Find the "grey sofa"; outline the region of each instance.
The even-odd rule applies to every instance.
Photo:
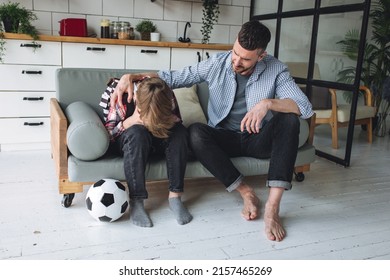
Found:
[[[82,192],[85,185],[89,185],[103,178],[113,178],[121,181],[125,181],[122,158],[110,149],[108,137],[102,122],[103,111],[99,104],[102,92],[105,90],[107,81],[112,77],[119,77],[125,73],[143,71],[133,70],[94,69],[71,68],[62,68],[57,70],[56,77],[56,98],[52,98],[50,103],[51,115],[51,150],[57,173],[59,193],[63,194],[62,203],[63,207],[70,207],[75,193]],[[186,126],[193,122],[198,121],[207,122],[206,110],[208,98],[208,89],[206,84],[202,84],[195,87],[175,90],[184,122]],[[314,117],[309,120],[301,120],[299,152],[296,160],[295,177],[297,181],[301,181],[305,178],[303,172],[309,171],[310,165],[315,159],[315,149],[312,144],[314,129]],[[262,175],[268,173],[269,160],[262,160],[246,157],[239,157],[231,159],[244,176]],[[146,170],[147,181],[167,180],[165,159],[159,158],[152,158],[149,163]],[[189,161],[186,170],[185,178],[213,177],[198,161]]]

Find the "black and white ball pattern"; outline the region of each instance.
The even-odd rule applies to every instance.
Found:
[[[88,211],[92,217],[99,221],[112,222],[122,217],[129,207],[129,197],[127,189],[120,181],[113,179],[102,179],[92,185],[89,189],[86,198],[86,204]]]

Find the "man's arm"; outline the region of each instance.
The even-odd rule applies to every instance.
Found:
[[[299,108],[294,100],[287,98],[285,99],[268,99],[262,100],[269,104],[268,109],[273,111],[285,113],[294,113],[298,115],[298,116],[301,115]]]
[[[260,130],[260,126],[262,121],[269,110],[277,112],[290,113],[294,113],[298,115],[301,115],[300,111],[295,101],[287,98],[288,99],[263,99],[252,108],[245,116],[241,122],[241,131],[247,130],[250,133],[258,133]]]

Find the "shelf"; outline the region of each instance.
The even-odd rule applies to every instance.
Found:
[[[164,47],[187,48],[210,49],[224,50],[228,50],[232,49],[232,45],[228,44],[208,44],[192,43],[170,42],[159,41],[159,42],[139,40],[129,40],[111,39],[92,37],[85,37],[63,36],[39,35],[39,40],[43,41],[66,42],[81,43],[108,44],[113,45],[145,46]],[[12,39],[29,40],[33,40],[30,36],[25,34],[9,33],[4,33],[5,39]]]

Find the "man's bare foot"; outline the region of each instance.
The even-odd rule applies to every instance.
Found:
[[[267,236],[268,239],[272,241],[282,241],[286,235],[286,233],[280,221],[279,215],[279,211],[278,207],[274,207],[270,206],[267,204],[265,208],[264,216],[265,228],[265,232]]]
[[[247,185],[243,183],[236,189],[240,193],[242,198],[243,198],[244,205],[243,209],[241,213],[242,217],[247,220],[253,220],[257,218],[258,216],[260,200],[259,199],[256,195],[253,189]]]

